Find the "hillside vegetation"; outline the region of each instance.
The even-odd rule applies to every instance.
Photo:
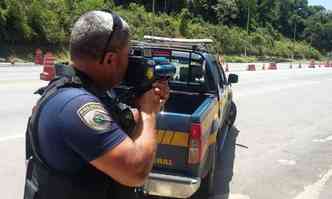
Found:
[[[0,54],[11,53],[8,49],[18,46],[26,46],[31,47],[42,46],[49,49],[67,49],[71,25],[83,13],[90,10],[114,10],[131,25],[132,39],[140,39],[145,35],[151,35],[173,37],[198,38],[211,38],[216,42],[212,47],[213,52],[229,55],[245,55],[259,57],[276,57],[289,58],[294,57],[299,59],[306,58],[313,58],[318,59],[332,51],[332,13],[321,6],[309,6],[307,0],[194,0],[190,1],[184,0],[155,0],[154,9],[151,0],[122,1],[118,0],[45,0],[0,0],[0,45],[4,47],[0,50]]]

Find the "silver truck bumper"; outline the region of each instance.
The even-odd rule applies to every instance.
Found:
[[[198,189],[200,185],[201,180],[198,178],[193,178],[183,177],[168,175],[153,173],[149,173],[149,177],[144,186],[144,189],[147,194],[152,195],[167,197],[176,198],[187,198],[194,194]]]

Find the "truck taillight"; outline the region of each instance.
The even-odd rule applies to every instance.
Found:
[[[190,138],[189,142],[188,157],[188,164],[195,164],[199,163],[201,158],[202,152],[202,132],[201,125],[196,123],[194,123],[193,125],[192,123]]]

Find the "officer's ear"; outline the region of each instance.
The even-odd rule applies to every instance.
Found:
[[[115,62],[115,53],[113,52],[109,52],[105,54],[104,61],[103,63],[106,64],[110,65],[111,64]]]

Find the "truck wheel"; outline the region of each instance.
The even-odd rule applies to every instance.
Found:
[[[236,119],[237,113],[237,109],[236,105],[232,100],[231,104],[229,116],[229,121],[228,119],[229,123],[228,122],[230,128],[231,127],[232,127]]]
[[[208,175],[203,179],[202,178],[201,184],[199,188],[190,198],[191,199],[208,199],[213,193],[213,179],[214,177],[210,174],[214,172],[212,172],[210,171]]]
[[[214,194],[214,179],[216,159],[216,152],[215,152],[212,157],[212,165],[210,170],[206,177],[202,179],[201,184],[199,188],[195,194],[189,198],[192,199],[207,199]],[[215,151],[215,148],[214,149]]]

